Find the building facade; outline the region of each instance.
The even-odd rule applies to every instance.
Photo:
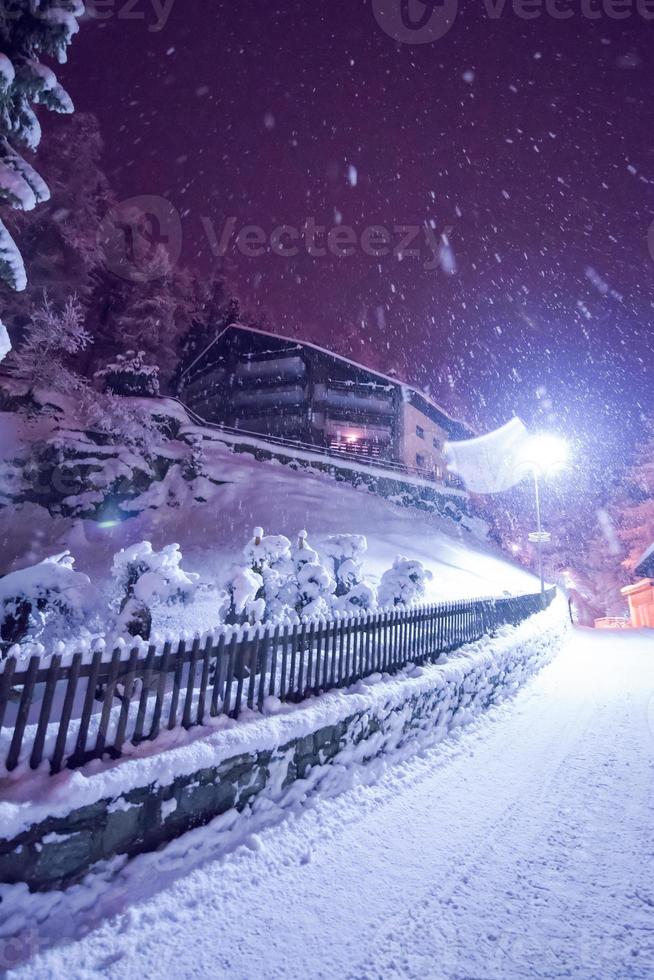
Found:
[[[474,433],[464,424],[455,420],[418,390],[312,344],[286,338],[235,323],[224,330],[181,375],[180,396],[193,411],[206,420],[254,434],[284,438],[345,455],[384,460],[417,469],[428,478],[439,482],[446,477],[442,452],[445,440],[471,437]]]
[[[634,569],[634,574],[640,578],[635,584],[621,588],[621,593],[628,601],[631,623],[634,628],[648,627],[654,629],[654,542],[640,558]]]

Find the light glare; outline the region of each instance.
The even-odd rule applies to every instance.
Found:
[[[568,459],[569,453],[568,445],[561,437],[547,433],[537,433],[529,438],[526,444],[524,456],[524,461],[527,466],[541,475],[557,472],[564,467]]]

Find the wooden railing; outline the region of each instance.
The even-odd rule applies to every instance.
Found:
[[[57,653],[46,659],[35,655],[25,662],[9,656],[0,666],[0,766],[11,772],[20,764],[35,769],[47,762],[53,774],[65,767],[79,767],[93,759],[121,757],[127,742],[133,745],[157,738],[162,730],[202,725],[221,714],[236,718],[246,709],[262,711],[267,698],[297,702],[324,691],[345,686],[374,673],[393,673],[410,663],[434,662],[442,654],[479,639],[505,625],[515,625],[544,607],[540,594],[445,603],[290,626],[224,627],[204,641],[166,643],[162,649],[118,648],[111,652],[77,653],[64,659]],[[549,605],[556,592],[554,588],[545,593],[544,604]]]

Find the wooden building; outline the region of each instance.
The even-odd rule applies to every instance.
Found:
[[[640,578],[635,584],[622,588],[621,593],[627,598],[632,626],[636,628],[643,627],[649,627],[654,629],[654,542],[640,558],[634,570],[634,574]]]
[[[382,374],[311,343],[286,338],[236,323],[224,329],[181,375],[180,396],[193,411],[206,420],[254,434],[274,436],[349,455],[386,460],[420,470],[428,479],[446,480],[442,450],[445,440],[469,438],[474,434],[468,426],[452,418],[423,393],[397,379]]]

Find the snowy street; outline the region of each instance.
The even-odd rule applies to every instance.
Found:
[[[654,641],[650,631],[620,633],[576,631],[563,652],[515,697],[428,752],[377,770],[378,779],[370,785],[357,784],[337,798],[313,800],[283,823],[246,838],[245,844],[224,857],[212,852],[211,831],[194,831],[159,854],[136,860],[86,912],[65,910],[67,897],[33,939],[38,953],[11,976],[33,977],[106,975],[112,977],[364,977],[505,978],[528,977],[651,977],[654,973],[654,887],[652,875],[651,805],[654,788]],[[47,947],[66,919],[78,938],[57,947]]]
[[[0,17],[0,980],[639,980],[654,980],[654,220],[654,162],[643,121],[654,94],[650,25],[654,0],[572,0],[468,4],[442,0],[366,0],[358,3],[12,0]]]

